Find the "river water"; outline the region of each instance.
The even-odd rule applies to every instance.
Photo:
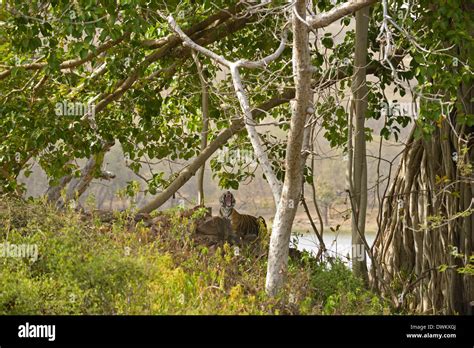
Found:
[[[348,257],[351,253],[352,248],[351,243],[351,235],[350,231],[341,231],[338,233],[328,232],[323,235],[323,239],[330,256],[337,257],[343,261],[350,265],[350,261]],[[294,247],[296,246],[298,250],[306,250],[316,255],[319,249],[319,243],[315,234],[305,232],[307,233],[293,233],[291,241],[291,246]],[[372,246],[376,235],[375,233],[366,233],[366,239],[369,246]],[[370,266],[370,260],[367,256],[367,262]]]

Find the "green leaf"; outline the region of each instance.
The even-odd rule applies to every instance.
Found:
[[[324,47],[329,48],[329,49],[333,47],[334,43],[332,38],[330,37],[324,37],[321,41]]]

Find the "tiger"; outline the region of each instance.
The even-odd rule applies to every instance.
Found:
[[[244,240],[255,239],[262,234],[262,230],[267,228],[264,218],[260,216],[258,218],[250,215],[238,213],[234,208],[236,201],[233,195],[229,190],[221,196],[219,201],[221,205],[219,213],[221,217],[229,220],[231,224],[232,230],[235,234]]]

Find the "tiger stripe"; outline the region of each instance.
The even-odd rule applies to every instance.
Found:
[[[257,237],[264,231],[261,231],[262,227],[266,229],[266,224],[264,218],[260,216],[258,218],[247,214],[241,214],[237,212],[234,208],[235,204],[235,200],[231,192],[228,191],[221,196],[220,201],[221,205],[220,212],[221,217],[229,219],[230,221],[233,232],[241,238],[244,239],[251,237]]]

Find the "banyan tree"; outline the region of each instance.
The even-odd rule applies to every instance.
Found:
[[[473,203],[474,185],[465,178],[465,161],[474,159],[474,150],[465,151],[463,146],[468,142],[472,145],[473,128],[469,130],[457,125],[453,131],[445,121],[429,140],[417,139],[412,136],[384,205],[382,229],[375,246],[375,253],[377,261],[382,267],[383,280],[393,289],[400,289],[396,300],[402,305],[407,305],[420,312],[441,313],[467,313],[474,296],[474,276],[459,271],[469,262],[474,238],[474,217],[472,213]],[[456,112],[449,116],[455,121]],[[460,139],[455,135],[455,131],[459,132]]]
[[[423,1],[419,5],[427,10],[420,21],[418,29],[424,30],[433,46],[442,43],[443,50],[414,54],[412,64],[418,84],[420,105],[419,116],[409,138],[392,183],[383,201],[383,209],[380,230],[373,249],[376,262],[379,266],[377,285],[400,306],[424,313],[466,314],[471,312],[474,299],[474,284],[472,255],[474,238],[474,185],[472,164],[474,160],[474,97],[472,68],[473,46],[473,5],[465,1],[451,5],[428,4]],[[432,64],[421,64],[416,54],[426,55]],[[464,32],[464,37],[452,35],[455,30]]]

